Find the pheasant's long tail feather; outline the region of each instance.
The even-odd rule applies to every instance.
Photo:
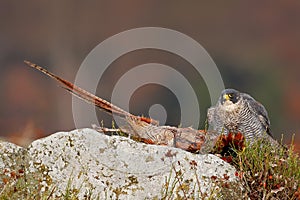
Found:
[[[131,114],[128,112],[114,105],[109,102],[94,95],[84,90],[68,81],[67,81],[52,73],[48,71],[40,66],[29,61],[24,61],[25,63],[31,67],[36,69],[62,84],[62,87],[67,90],[71,93],[80,98],[88,102],[109,113],[115,114],[122,117],[129,117],[137,119],[144,121],[148,123],[158,123],[157,121],[150,118],[136,116]]]

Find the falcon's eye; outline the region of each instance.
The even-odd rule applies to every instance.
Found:
[[[230,102],[234,104],[238,102],[240,98],[240,93],[237,91],[233,89],[224,89],[226,90],[222,91],[220,99],[221,101],[222,106],[225,102]]]

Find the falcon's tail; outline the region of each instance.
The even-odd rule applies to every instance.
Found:
[[[90,103],[103,110],[109,113],[115,114],[122,117],[126,118],[127,117],[131,117],[149,123],[158,124],[158,122],[157,121],[150,118],[142,117],[133,115],[103,99],[100,98],[90,93],[71,83],[50,72],[38,65],[25,60],[24,62],[31,67],[36,69],[59,82],[62,86],[63,88],[67,90],[74,95],[84,100],[89,103]]]

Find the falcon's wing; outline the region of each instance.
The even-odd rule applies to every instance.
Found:
[[[207,119],[210,126],[212,124],[214,119],[213,120],[214,117],[215,107],[210,107],[207,112]]]
[[[270,129],[270,122],[268,116],[268,114],[264,106],[249,95],[244,93],[240,93],[244,100],[245,99],[253,113],[257,115],[262,124],[265,126],[266,130],[266,131],[269,135],[273,137],[273,136]]]

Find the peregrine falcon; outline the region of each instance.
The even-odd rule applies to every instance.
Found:
[[[258,102],[248,94],[240,92],[234,89],[227,89],[223,90],[219,99],[216,106],[209,108],[207,116],[208,120],[209,128],[218,132],[226,135],[230,132],[233,133],[237,133],[239,132],[243,134],[247,141],[252,142],[259,138],[266,138],[270,139],[273,138],[270,129],[270,123],[267,112],[263,105]]]

